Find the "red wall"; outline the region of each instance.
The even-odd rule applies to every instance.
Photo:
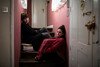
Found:
[[[54,27],[54,32],[56,32],[57,28],[61,25],[65,25],[66,29],[66,38],[67,42],[66,40],[67,44],[67,49],[68,51],[69,39],[69,17],[67,15],[68,12],[67,11],[68,9],[66,4],[61,8],[59,10],[55,11],[56,12],[51,11],[51,4],[52,0],[50,0],[50,2],[48,4],[48,20],[47,18],[48,25],[53,25]],[[68,56],[68,53],[67,54]],[[67,58],[68,58],[68,57],[67,56]]]
[[[14,59],[15,67],[16,67],[20,66],[18,65],[20,53],[20,48],[19,50],[20,46],[20,45],[21,40],[20,42],[21,37],[20,39],[21,34],[20,29],[21,22],[20,21],[20,15],[23,11],[24,13],[24,10],[21,5],[20,0],[14,0]]]

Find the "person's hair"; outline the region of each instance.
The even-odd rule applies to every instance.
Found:
[[[28,17],[26,13],[21,13],[21,21],[22,21]]]
[[[64,25],[62,25],[57,29],[61,29],[61,30],[63,34],[63,36],[61,37],[65,38],[66,36],[66,30]]]

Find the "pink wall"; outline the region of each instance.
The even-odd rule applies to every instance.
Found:
[[[60,9],[56,11],[55,12],[51,11],[51,1],[53,0],[50,0],[49,4],[48,2],[48,18],[47,22],[48,20],[48,25],[53,25],[54,27],[54,31],[55,33],[57,29],[60,25],[64,24],[62,25],[65,25],[67,34],[67,38],[66,36],[67,40],[67,44],[68,43],[69,37],[69,17],[67,15],[68,11],[67,13],[67,5],[65,5]]]
[[[16,67],[20,66],[18,65],[20,53],[20,48],[19,50],[20,46],[21,42],[20,44],[21,40],[20,42],[21,37],[20,39],[21,34],[20,29],[21,22],[20,21],[20,15],[23,11],[24,13],[24,10],[21,5],[20,0],[14,0],[14,57],[15,67]]]
[[[51,11],[51,4],[52,0],[50,0],[50,2],[48,4],[48,17],[47,22],[48,20],[48,25],[53,25],[54,27],[54,32],[56,32],[57,28],[61,25],[65,25],[66,29],[66,39],[67,41],[66,40],[67,44],[67,49],[68,51],[69,39],[69,17],[67,15],[68,11],[67,13],[67,5],[66,4],[61,8],[58,10],[54,12]],[[67,54],[68,54],[68,53],[67,52]],[[67,58],[68,58],[68,57],[67,56]]]

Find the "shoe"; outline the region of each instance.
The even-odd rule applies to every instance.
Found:
[[[44,27],[39,30],[40,33],[47,32],[49,31]]]
[[[51,35],[47,32],[42,33],[43,36],[45,36],[45,38],[51,38]]]

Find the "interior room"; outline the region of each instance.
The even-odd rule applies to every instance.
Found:
[[[100,34],[99,36],[100,29],[99,24],[100,26],[100,18],[99,20],[100,14],[100,0],[1,0],[0,3],[0,46],[0,67],[100,67]],[[31,43],[28,43],[22,42],[22,32],[21,34],[22,28],[22,19],[21,14],[23,13],[27,14],[29,21],[28,25],[37,32],[38,31],[43,28],[47,28],[46,29],[49,33],[51,37],[52,38],[56,38],[58,31],[57,31],[60,26],[64,24],[66,33],[64,34],[66,39],[64,39],[64,40],[66,44],[64,48],[65,50],[65,55],[64,53],[65,59],[63,63],[60,59],[60,61],[56,59],[54,62],[52,61],[51,60],[54,60],[53,57],[47,62],[46,60],[39,61],[35,60],[35,58],[39,52],[40,51],[34,51],[34,48],[33,48]],[[23,50],[27,52],[22,52]],[[63,48],[62,51],[63,52],[64,52]],[[56,42],[60,42],[60,39],[59,41]],[[61,44],[63,42],[62,40]],[[58,53],[57,50],[56,53]],[[42,43],[45,41],[41,42]]]

